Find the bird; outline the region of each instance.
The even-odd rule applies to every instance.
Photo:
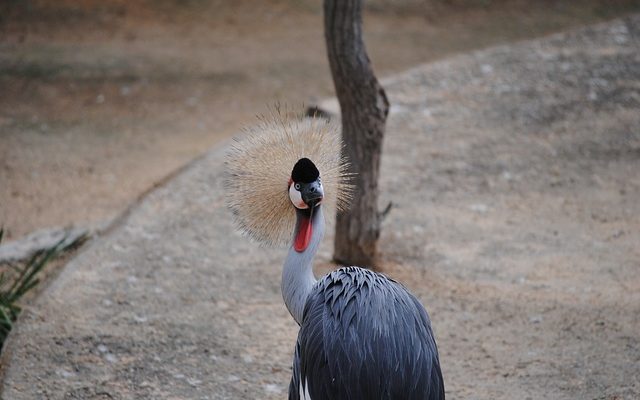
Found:
[[[281,291],[286,308],[300,328],[294,350],[288,399],[293,400],[380,400],[445,400],[445,390],[436,343],[429,316],[420,302],[405,286],[383,274],[355,266],[342,267],[319,278],[313,273],[313,261],[326,229],[325,216],[349,207],[353,189],[348,171],[348,161],[343,156],[339,125],[332,120],[316,118],[299,118],[279,110],[261,120],[233,144],[227,155],[227,176],[225,182],[227,203],[241,232],[258,242],[269,245],[288,244],[288,250],[282,270]]]

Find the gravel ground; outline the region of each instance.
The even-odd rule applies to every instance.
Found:
[[[448,396],[452,399],[634,399],[640,396],[640,124],[640,15],[535,41],[481,51],[426,65],[385,81],[392,105],[382,169],[382,201],[395,204],[385,223],[381,244],[387,272],[407,284],[423,301],[431,315],[440,349]],[[222,185],[224,148],[217,148],[141,201],[115,230],[90,245],[72,261],[22,317],[4,352],[3,399],[281,399],[285,396],[297,327],[286,311],[279,293],[280,264],[285,250],[260,248],[235,234],[225,205]],[[318,258],[322,271],[329,267],[331,237],[327,238]]]

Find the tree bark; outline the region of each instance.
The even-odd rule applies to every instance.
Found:
[[[345,145],[345,153],[350,163],[350,172],[356,173],[353,180],[355,187],[353,203],[349,211],[338,214],[334,247],[334,259],[342,264],[374,267],[377,255],[377,241],[379,237],[381,217],[378,211],[378,182],[380,162],[386,119],[388,114],[389,103],[385,93],[374,74],[365,47],[362,35],[362,0],[324,0],[324,25],[328,56],[336,93],[340,104],[342,119],[342,134]]]

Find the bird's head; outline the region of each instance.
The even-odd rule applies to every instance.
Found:
[[[307,158],[301,158],[296,163],[293,168],[289,182],[289,197],[293,205],[300,210],[312,210],[320,204],[324,197],[324,193],[318,169],[312,161]]]
[[[319,172],[317,168],[312,161],[307,158],[301,158],[295,164],[289,180],[289,199],[300,215],[299,223],[295,233],[294,244],[295,251],[301,252],[305,251],[309,245],[313,233],[314,217],[314,212],[323,200],[324,194]]]
[[[346,210],[350,203],[352,188],[347,163],[342,154],[342,145],[340,125],[337,121],[309,118],[295,118],[279,113],[263,118],[261,122],[232,144],[227,156],[225,184],[227,203],[232,212],[238,228],[245,234],[257,241],[268,245],[277,244],[291,244],[292,232],[298,235],[303,227],[306,239],[311,231],[307,229],[322,214],[332,216],[336,210]],[[326,221],[331,224],[332,217]],[[323,213],[319,213],[321,205]]]

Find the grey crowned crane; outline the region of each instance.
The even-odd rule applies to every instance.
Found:
[[[445,398],[444,387],[436,344],[428,315],[421,303],[403,286],[381,274],[353,266],[340,268],[316,280],[312,268],[313,260],[325,231],[325,210],[342,209],[349,205],[350,191],[338,126],[332,122],[316,119],[288,119],[278,114],[265,119],[232,147],[227,160],[227,185],[228,203],[242,231],[256,240],[270,244],[289,242],[290,247],[284,263],[281,288],[286,307],[300,327],[294,354],[292,379],[289,388],[289,399],[338,400],[440,400]]]

